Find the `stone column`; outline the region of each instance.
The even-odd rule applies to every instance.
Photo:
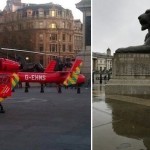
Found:
[[[82,1],[76,4],[76,6],[79,10],[83,12],[83,49],[79,54],[78,52],[77,57],[81,58],[83,61],[83,66],[81,70],[84,75],[86,76],[87,80],[91,81],[91,0],[82,0]]]

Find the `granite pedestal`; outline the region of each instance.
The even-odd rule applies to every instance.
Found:
[[[113,61],[113,71],[112,78],[108,83],[106,86],[106,95],[132,95],[132,96],[136,95],[150,96],[150,53],[115,53]]]

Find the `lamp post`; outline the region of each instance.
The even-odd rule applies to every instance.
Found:
[[[92,79],[94,85],[94,74],[95,72],[93,70],[93,79],[92,77],[93,81]]]
[[[100,84],[102,84],[102,71],[100,71]]]

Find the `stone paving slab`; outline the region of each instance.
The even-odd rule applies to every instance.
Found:
[[[144,146],[142,141],[134,139],[128,138],[122,136],[118,136],[118,135],[114,133],[112,126],[112,124],[105,124],[107,125],[97,127],[93,129],[93,150],[146,150],[146,147]]]
[[[3,102],[3,105],[6,111],[6,114],[0,114],[0,150],[91,150],[91,95],[90,88],[81,88],[81,94],[77,94],[75,89],[62,89],[62,93],[58,95],[56,88],[52,88],[46,87],[44,93],[40,93],[40,88],[35,87],[31,87],[28,93],[24,93],[24,89],[16,89],[12,96]]]
[[[100,126],[102,126],[108,124],[112,122],[111,115],[108,114],[103,111],[104,110],[93,109],[93,126],[94,128]]]
[[[150,127],[149,129],[150,121],[150,108],[144,105],[137,105],[137,102],[135,103],[124,102],[124,100],[128,99],[129,100],[131,99],[135,101],[143,101],[145,99],[141,97],[132,97],[128,96],[120,97],[119,95],[117,101],[115,96],[114,99],[109,98],[109,99],[105,98],[105,91],[101,88],[105,86],[99,87],[102,85],[97,85],[92,89],[94,90],[93,103],[93,150],[146,150],[150,149]]]

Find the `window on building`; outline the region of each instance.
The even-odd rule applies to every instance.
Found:
[[[30,28],[34,28],[33,22],[30,22],[30,26],[29,24]]]
[[[57,44],[50,44],[50,52],[57,52]]]
[[[64,19],[65,15],[65,12],[63,10],[62,12],[62,16]]]
[[[44,10],[43,9],[39,9],[38,14],[39,17],[44,17]]]
[[[43,65],[43,56],[40,56],[40,64]]]
[[[58,16],[62,17],[60,16],[62,16],[62,11],[60,10],[58,10]]]
[[[62,28],[65,28],[65,22],[62,22]]]
[[[43,28],[44,26],[43,22],[39,22],[39,28]]]
[[[56,24],[54,23],[50,23],[49,28],[55,29],[56,28]]]
[[[50,40],[53,41],[57,41],[57,34],[53,33],[51,34],[50,35]]]
[[[49,17],[49,10],[45,10],[45,16],[48,17]]]
[[[52,17],[56,17],[56,10],[51,10],[50,13],[51,18]]]
[[[32,10],[27,10],[27,17],[32,17]]]
[[[52,58],[53,60],[57,58],[57,56],[52,56]]]
[[[43,52],[44,48],[43,49],[43,44],[39,44],[39,51],[42,52]]]
[[[68,29],[71,29],[71,23],[68,23],[67,26]]]
[[[64,43],[62,49],[64,53],[66,50],[66,45]]]
[[[56,24],[53,23],[52,26],[52,28],[56,28]]]
[[[31,22],[27,22],[26,24],[26,28],[29,29],[33,28],[33,23]]]
[[[25,18],[23,17],[27,17],[27,12],[25,11],[22,12],[22,17]],[[9,19],[8,17],[7,19]]]
[[[70,34],[69,36],[69,42],[73,41],[72,40],[72,36]]]
[[[22,13],[18,13],[18,19],[21,19],[22,17]]]
[[[52,11],[51,13],[53,18],[56,14],[55,13],[55,12],[56,11]]]
[[[43,34],[39,34],[39,41],[43,41],[44,37],[44,35]]]
[[[22,30],[23,28],[22,24],[19,24],[18,27],[19,30]]]
[[[70,45],[68,45],[68,48],[69,52],[72,52],[72,46]]]
[[[65,41],[66,39],[66,35],[64,34],[62,34],[62,40]]]

